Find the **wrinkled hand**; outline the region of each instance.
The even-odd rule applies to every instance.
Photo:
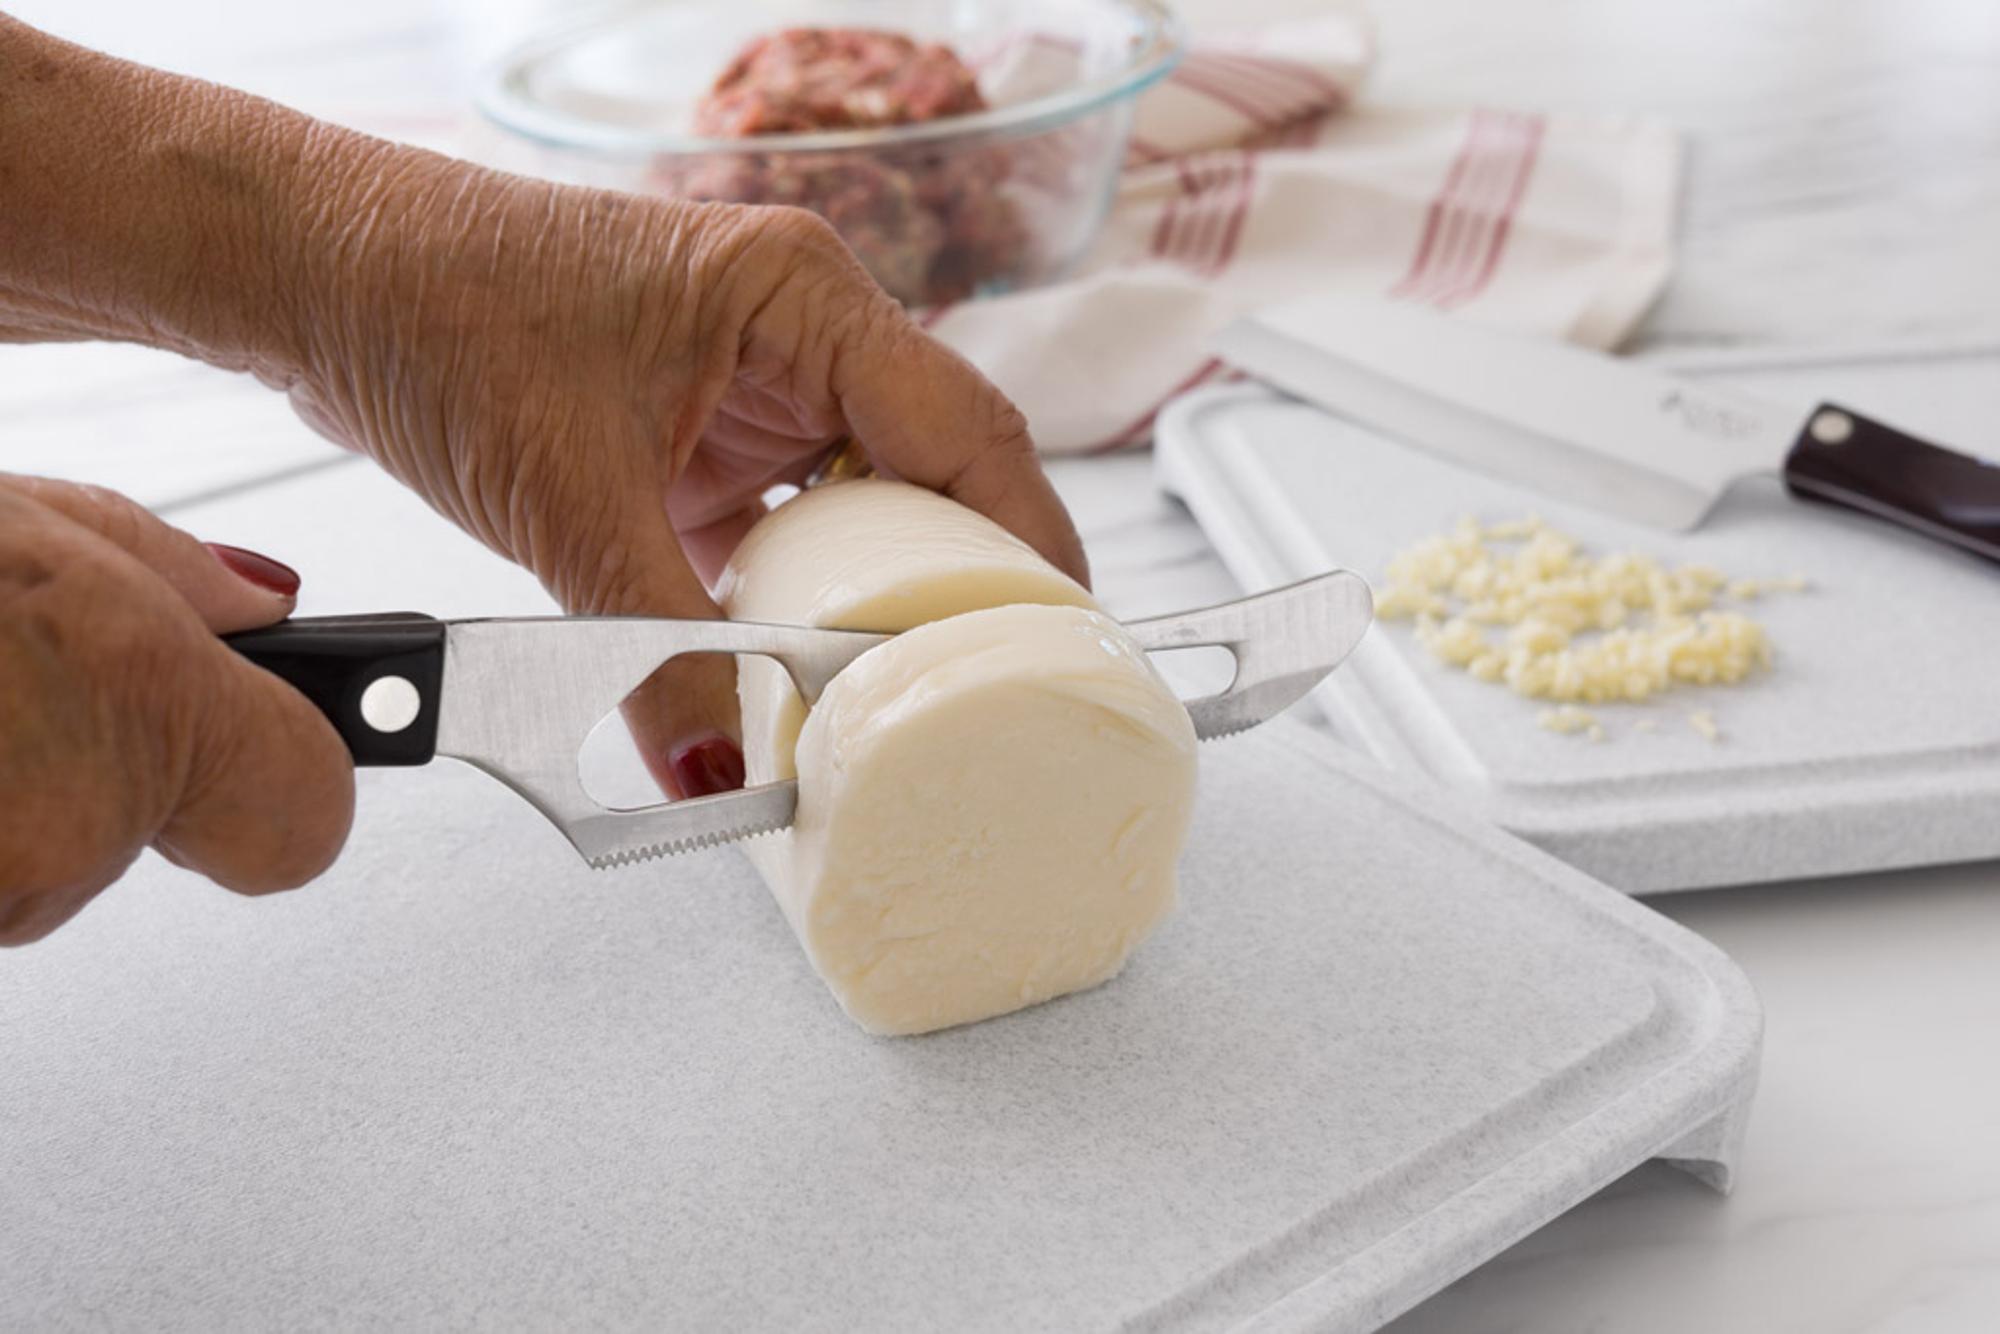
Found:
[[[521,180],[340,130],[252,97],[91,53],[0,17],[0,342],[108,337],[173,349],[284,386],[303,415],[329,436],[374,458],[465,529],[531,569],[571,612],[716,616],[704,585],[751,523],[770,484],[802,479],[839,439],[857,439],[881,472],[935,488],[998,520],[1079,579],[1086,572],[1075,532],[1039,469],[1019,414],[978,374],[919,330],[866,276],[822,223],[792,212],[677,204]],[[278,620],[291,609],[290,588],[256,588],[185,535],[106,493],[0,476],[0,940],[32,939],[73,913],[148,844],[245,892],[296,884],[327,864],[345,836],[353,796],[346,750],[301,694],[231,654],[214,635]],[[713,791],[740,780],[731,663],[690,658],[668,665],[626,709],[661,784],[675,796]]]
[[[919,328],[864,272],[822,221],[793,210],[679,204],[520,180],[432,158],[333,207],[325,250],[343,257],[309,341],[310,360],[289,390],[301,414],[328,436],[371,455],[456,523],[533,572],[570,613],[717,617],[706,587],[763,508],[760,496],[775,484],[801,481],[842,439],[858,440],[879,472],[934,488],[998,520],[1078,579],[1088,577],[1078,537],[1039,467],[1022,416],[987,380]],[[741,783],[732,662],[688,657],[666,665],[625,709],[654,775],[672,795],[698,795]]]
[[[345,840],[354,801],[351,765],[343,741],[304,696],[226,649],[216,635],[273,623],[291,613],[288,573],[248,553],[205,546],[117,494],[63,483],[0,475],[0,777],[0,945],[38,940],[77,912],[149,846],[241,893],[259,893],[303,884],[329,864]]]

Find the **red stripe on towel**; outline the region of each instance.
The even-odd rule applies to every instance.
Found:
[[[1237,154],[1239,160],[1235,185],[1236,192],[1232,208],[1226,224],[1221,247],[1211,271],[1220,274],[1234,259],[1254,196],[1256,159],[1251,153]]]
[[[1480,136],[1457,195],[1446,216],[1431,266],[1423,281],[1411,295],[1413,299],[1430,302],[1468,276],[1483,248],[1507,175],[1508,159],[1512,152],[1510,123],[1505,116],[1480,112]]]
[[[1389,294],[1400,298],[1410,296],[1430,268],[1447,213],[1458,193],[1471,164],[1474,150],[1481,134],[1481,120],[1476,112],[1469,120],[1466,138],[1449,166],[1444,180],[1426,208],[1424,225],[1409,270]]]
[[[1197,83],[1227,90],[1243,103],[1256,109],[1261,127],[1268,128],[1287,122],[1305,109],[1296,93],[1274,86],[1266,69],[1245,66],[1205,53],[1194,53],[1185,60],[1179,72],[1191,73]]]
[[[1184,257],[1190,267],[1205,275],[1216,272],[1226,242],[1232,204],[1229,192],[1237,170],[1236,153],[1209,154],[1201,165],[1202,211],[1203,226],[1198,241],[1190,245]]]
[[[1255,50],[1209,51],[1211,56],[1268,70],[1309,91],[1316,99],[1334,107],[1344,105],[1348,99],[1349,89],[1311,63]]]
[[[1208,52],[1207,58],[1221,68],[1230,68],[1253,80],[1286,103],[1287,118],[1327,114],[1346,105],[1345,89],[1299,62],[1262,55],[1225,52]]]
[[[1491,275],[1484,271],[1498,264],[1497,240],[1504,246],[1506,220],[1517,205],[1533,163],[1542,122],[1537,118],[1478,110],[1469,119],[1466,138],[1429,207],[1415,256],[1405,277],[1390,291],[1395,297],[1440,303],[1460,292],[1481,288]]]
[[[1521,128],[1522,143],[1499,215],[1491,230],[1483,258],[1474,277],[1440,296],[1437,303],[1445,309],[1461,305],[1478,296],[1490,283],[1498,269],[1512,226],[1534,171],[1546,126],[1544,117],[1523,117]]]
[[[1233,112],[1259,130],[1272,128],[1283,119],[1281,112],[1270,109],[1255,92],[1247,93],[1232,80],[1215,78],[1200,69],[1192,69],[1185,63],[1170,77],[1172,82],[1197,93]]]

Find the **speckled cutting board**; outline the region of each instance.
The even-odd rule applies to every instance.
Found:
[[[1204,747],[1202,794],[1177,914],[1113,984],[1021,1014],[923,1039],[874,1040],[849,1025],[813,974],[761,882],[731,849],[595,874],[509,792],[461,765],[367,773],[349,855],[310,890],[255,902],[233,898],[149,857],[69,928],[0,962],[0,1327],[178,1330],[408,1326],[906,1330],[1371,1329],[1651,1156],[1671,1157],[1724,1186],[1756,1079],[1760,1012],[1734,965],[1684,930],[1290,722]]]
[[[1317,696],[1342,736],[1396,769],[1442,783],[1491,819],[1620,889],[1638,893],[2000,857],[2000,568],[1856,515],[1789,499],[1775,478],[1741,483],[1695,533],[1663,535],[1453,466],[1251,384],[1191,394],[1163,415],[1158,446],[1162,483],[1185,500],[1245,586],[1269,586],[1342,564],[1378,581],[1394,552],[1473,513],[1485,520],[1540,514],[1596,551],[1641,550],[1673,562],[1707,562],[1734,576],[1808,575],[1811,592],[1768,597],[1750,605],[1776,644],[1776,669],[1735,689],[1668,693],[1643,706],[1597,706],[1609,736],[1602,744],[1538,727],[1542,705],[1439,665],[1416,644],[1408,624],[1380,624]],[[1806,406],[1821,392],[1967,449],[2000,447],[2000,362],[1934,367],[1764,369],[1729,376],[1758,393]],[[1723,733],[1718,745],[1687,722],[1694,709],[1710,710]]]

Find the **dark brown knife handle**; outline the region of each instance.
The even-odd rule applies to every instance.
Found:
[[[446,637],[446,623],[416,612],[291,619],[272,626],[223,637],[228,647],[297,688],[325,715],[346,742],[357,766],[414,766],[428,763],[435,754]]]
[[[2000,561],[2000,467],[1935,445],[1830,402],[1814,410],[1785,460],[1783,478],[1793,494],[1856,509],[1994,561]]]

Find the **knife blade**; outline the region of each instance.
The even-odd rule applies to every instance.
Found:
[[[510,787],[559,829],[593,867],[617,866],[788,827],[798,800],[794,781],[632,809],[607,809],[584,790],[576,759],[592,728],[665,660],[689,651],[761,654],[780,662],[808,703],[847,665],[890,635],[731,621],[563,617],[443,621],[415,612],[350,617],[300,618],[225,638],[230,647],[299,688],[329,718],[360,765],[420,766],[439,754],[473,765]],[[1349,655],[1372,619],[1372,598],[1364,579],[1337,570],[1293,585],[1203,609],[1132,622],[1125,627],[1148,652],[1214,645],[1230,650],[1237,668],[1228,688],[1187,703],[1197,736],[1209,740],[1253,727],[1300,699]]]
[[[1220,335],[1215,349],[1224,360],[1275,387],[1462,466],[1655,528],[1681,532],[1697,526],[1734,482],[1759,473],[1778,474],[1795,496],[1856,509],[1991,560],[2000,560],[2000,466],[1943,448],[1834,403],[1822,403],[1803,417],[1744,395],[1688,382],[1585,349],[1498,332],[1411,303],[1348,297],[1318,297],[1281,304],[1236,322]]]

